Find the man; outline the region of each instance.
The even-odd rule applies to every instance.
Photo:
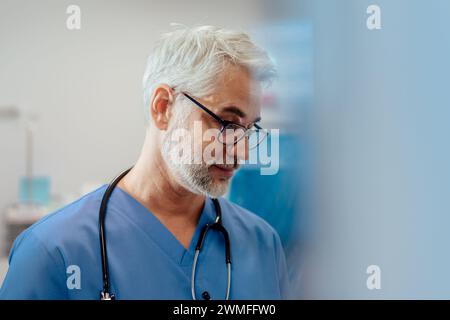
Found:
[[[149,59],[144,78],[144,100],[149,122],[141,154],[133,168],[119,181],[108,202],[105,228],[110,287],[107,298],[113,293],[116,299],[225,299],[228,288],[228,271],[225,262],[225,239],[218,230],[210,230],[205,238],[201,253],[195,261],[195,247],[203,227],[208,223],[214,223],[217,211],[212,199],[217,199],[222,212],[222,224],[229,236],[231,255],[229,299],[285,299],[288,282],[284,254],[278,235],[267,223],[252,213],[222,198],[239,163],[248,159],[248,149],[256,146],[265,133],[257,123],[260,119],[261,86],[274,75],[274,68],[265,52],[254,44],[246,34],[207,26],[194,28],[180,28],[167,34],[159,41]],[[34,224],[16,239],[10,254],[10,267],[0,292],[0,298],[25,299],[98,299],[103,286],[102,267],[99,240],[99,207],[107,186],[103,186]],[[195,133],[200,124],[202,134],[206,128],[212,132],[209,138]],[[194,288],[191,281],[194,261],[196,262]]]

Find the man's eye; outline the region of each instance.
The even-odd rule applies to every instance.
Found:
[[[244,125],[241,120],[242,119],[238,118],[235,117],[233,118],[225,120],[228,121],[234,124],[241,125],[239,126],[244,126]]]
[[[229,122],[235,123],[239,123],[239,118],[231,117],[224,117],[223,120]]]

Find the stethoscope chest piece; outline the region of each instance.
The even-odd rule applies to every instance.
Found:
[[[115,300],[115,295],[113,294],[108,293],[110,292],[101,291],[100,294],[100,300]]]

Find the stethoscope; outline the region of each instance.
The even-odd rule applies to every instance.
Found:
[[[231,253],[229,237],[228,233],[222,223],[222,216],[220,202],[216,199],[212,198],[213,203],[215,208],[216,216],[214,223],[207,224],[202,228],[195,250],[191,276],[191,292],[193,300],[196,300],[195,283],[196,271],[199,254],[203,246],[204,241],[209,230],[215,230],[221,233],[225,242],[225,258],[227,270],[227,282],[226,295],[225,299],[229,300],[230,289],[231,285]],[[106,242],[105,219],[108,201],[114,189],[118,183],[131,169],[130,167],[113,180],[108,186],[103,196],[99,212],[99,233],[101,253],[103,288],[100,294],[100,300],[115,300],[115,295],[110,290],[110,279],[109,274]],[[205,299],[208,299],[208,294]]]

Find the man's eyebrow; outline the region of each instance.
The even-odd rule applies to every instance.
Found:
[[[220,111],[225,112],[226,112],[234,114],[242,118],[244,118],[247,116],[246,113],[239,109],[238,107],[234,106],[228,106],[226,107],[225,107]],[[261,119],[261,117],[257,117],[253,122],[254,123],[259,122]]]

